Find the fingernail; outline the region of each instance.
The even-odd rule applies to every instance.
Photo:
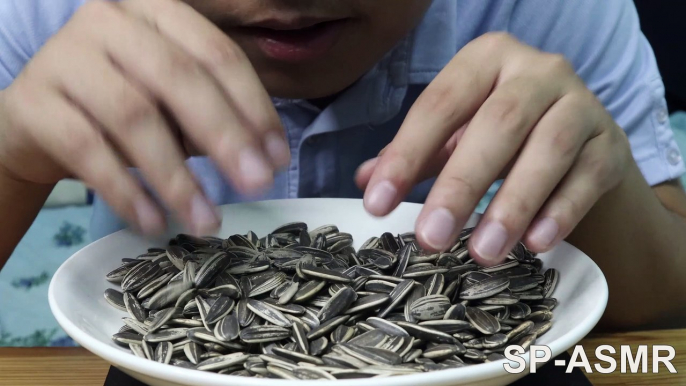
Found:
[[[437,250],[444,250],[450,244],[456,225],[455,218],[450,211],[445,208],[440,208],[432,211],[422,222],[420,229],[420,234],[425,241],[433,248]]]
[[[191,200],[191,219],[194,230],[198,235],[204,235],[205,233],[214,231],[219,226],[220,220],[217,213],[204,197],[198,193]]]
[[[143,233],[150,235],[161,233],[164,229],[164,221],[159,212],[151,202],[146,198],[139,198],[134,203],[134,209],[137,215],[138,225]]]
[[[556,221],[552,218],[546,217],[539,221],[535,225],[533,229],[530,234],[529,239],[535,244],[543,248],[549,247],[555,240],[559,232],[559,227]]]
[[[290,162],[290,149],[285,139],[281,135],[271,132],[265,136],[265,148],[271,160],[277,168],[283,168],[288,166]]]
[[[247,189],[251,191],[263,189],[267,187],[271,184],[273,177],[273,170],[271,166],[260,152],[250,146],[241,150],[239,157],[239,169],[243,183]]]
[[[479,256],[488,261],[494,261],[498,259],[508,239],[508,234],[506,228],[498,221],[487,222],[472,238],[473,247]]]
[[[379,216],[387,214],[392,208],[392,206],[396,200],[397,190],[390,181],[381,181],[373,186],[365,196],[364,204],[366,208],[371,214]]]

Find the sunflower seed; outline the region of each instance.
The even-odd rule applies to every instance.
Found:
[[[173,348],[171,342],[161,342],[156,347],[154,356],[156,361],[160,363],[169,364],[172,356],[172,352]]]
[[[421,321],[442,319],[451,305],[449,299],[443,295],[429,295],[415,300],[410,306],[410,312],[413,317]]]
[[[542,270],[544,263],[519,242],[501,265],[479,268],[469,255],[467,243],[473,229],[462,230],[459,241],[447,252],[429,254],[418,247],[413,232],[396,236],[389,232],[368,239],[358,251],[352,247],[354,237],[330,224],[309,231],[305,222],[283,224],[261,239],[252,231],[222,239],[178,234],[166,248],[153,248],[135,258],[123,258],[121,266],[108,273],[105,279],[122,288],[105,290],[106,302],[129,315],[122,318],[124,325],[111,339],[118,345],[129,349],[134,355],[181,367],[241,376],[294,379],[347,379],[365,377],[384,377],[462,367],[477,363],[501,360],[504,347],[511,342],[527,348],[552,327],[552,310],[558,303],[552,296],[560,275],[556,269]]]
[[[325,337],[321,337],[317,339],[316,339],[309,343],[309,353],[312,355],[319,356],[324,353],[327,349],[329,345],[328,339]]]
[[[377,317],[371,317],[366,320],[373,328],[379,329],[388,335],[395,336],[410,337],[407,331],[396,323],[393,323],[381,318]]]
[[[531,308],[527,304],[518,302],[508,307],[510,313],[509,317],[513,319],[524,319],[528,317],[531,313]]]
[[[109,304],[118,309],[122,311],[127,311],[124,301],[122,293],[114,289],[107,289],[104,294],[105,299]]]
[[[505,345],[508,341],[507,335],[501,333],[497,333],[492,335],[484,337],[483,342],[483,347],[487,349],[499,348]]]
[[[294,339],[296,344],[300,349],[303,353],[308,354],[310,350],[310,346],[305,329],[305,324],[299,321],[294,321],[292,325],[293,331],[292,335]]]
[[[470,300],[487,298],[497,294],[510,286],[510,280],[508,277],[496,276],[494,277],[489,277],[467,287],[460,292],[460,298]]]
[[[321,322],[324,322],[338,315],[346,310],[352,304],[357,300],[357,295],[351,287],[348,286],[336,292],[322,308],[317,315]]]
[[[287,328],[276,326],[255,326],[242,329],[239,334],[241,341],[248,343],[258,343],[279,341],[290,337],[290,332]]]
[[[500,323],[494,316],[489,313],[474,307],[466,307],[466,317],[468,321],[472,324],[472,326],[481,332],[488,335],[496,333],[500,330]]]
[[[337,380],[334,376],[327,372],[319,368],[311,367],[299,367],[294,369],[292,373],[296,378],[304,380]]]
[[[247,307],[253,312],[257,315],[275,325],[283,327],[291,327],[292,323],[289,319],[284,316],[281,312],[263,302],[252,299],[247,299]]]
[[[391,299],[389,295],[383,294],[374,294],[360,298],[352,304],[350,306],[345,312],[345,314],[356,314],[362,311],[371,310],[376,309],[381,306],[387,302]]]
[[[551,268],[546,270],[544,274],[543,293],[544,298],[550,298],[555,290],[557,283],[559,279],[559,273],[555,268]]]
[[[354,336],[356,332],[355,328],[350,327],[343,325],[339,325],[331,334],[330,338],[332,343],[344,343],[350,340]]]
[[[381,318],[384,317],[404,300],[411,292],[415,284],[414,280],[410,279],[405,279],[396,285],[393,290],[389,293],[390,303],[376,315]]]
[[[412,336],[416,338],[421,339],[425,341],[439,343],[455,343],[456,341],[454,337],[450,335],[435,329],[428,327],[416,325],[412,323],[406,322],[397,322],[397,325],[403,328],[408,333]]]
[[[230,256],[225,252],[218,252],[209,258],[201,267],[197,272],[194,281],[194,286],[197,288],[203,288],[209,285],[229,264],[231,260]]]
[[[237,315],[238,314],[234,311],[223,317],[222,320],[217,323],[214,329],[214,333],[216,338],[222,341],[231,341],[235,339],[239,336],[240,331],[240,327]]]
[[[224,369],[236,364],[240,364],[244,363],[248,359],[248,355],[241,352],[237,352],[208,359],[201,362],[197,364],[196,369],[203,371],[214,371]]]
[[[445,282],[444,276],[441,274],[434,274],[429,278],[425,284],[427,295],[432,295],[441,294],[443,290]]]
[[[198,344],[194,342],[190,342],[185,344],[183,350],[185,355],[192,364],[197,365],[200,357],[203,353],[203,347]]]
[[[458,320],[444,319],[442,320],[433,320],[420,322],[419,325],[436,329],[436,330],[444,332],[448,334],[453,334],[462,331],[467,330],[472,328],[472,325],[468,321]]]
[[[155,332],[150,332],[144,336],[144,340],[151,343],[172,341],[186,337],[187,328],[170,328]]]
[[[344,344],[337,345],[347,354],[369,364],[376,365],[396,365],[402,363],[402,358],[396,353],[391,351],[378,348],[368,347],[362,347],[351,344],[344,343]]]
[[[461,343],[457,342],[454,344],[439,344],[426,349],[422,354],[422,357],[432,359],[440,359],[448,357],[452,355],[463,355],[466,351],[466,349]]]
[[[217,298],[207,312],[205,318],[208,325],[213,325],[229,313],[233,308],[235,304],[234,300],[226,296],[222,296]]]
[[[339,325],[344,323],[351,317],[347,315],[341,315],[328,320],[317,327],[311,330],[307,335],[307,339],[313,340],[328,334]]]
[[[297,303],[303,302],[313,297],[327,284],[324,281],[314,280],[308,282],[301,286],[294,296],[292,300]]]

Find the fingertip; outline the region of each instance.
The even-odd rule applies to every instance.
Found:
[[[370,187],[365,193],[363,203],[366,210],[371,214],[378,217],[387,215],[395,207],[398,193],[397,189],[388,179],[377,183]]]
[[[269,132],[264,139],[264,144],[265,150],[275,168],[278,169],[282,169],[288,167],[291,159],[290,148],[285,138],[277,133],[273,132]]]
[[[378,156],[362,163],[357,169],[355,173],[355,183],[361,190],[365,190],[378,163]]]
[[[536,221],[535,221],[525,236],[525,243],[530,250],[539,253],[545,252],[553,248],[556,243],[560,232],[560,228],[558,222],[554,219],[550,217],[545,217]]]
[[[148,197],[139,197],[134,202],[134,208],[136,215],[137,225],[141,232],[149,236],[157,236],[163,233],[166,228],[166,222],[159,209]]]
[[[241,181],[241,186],[245,193],[250,194],[265,190],[271,186],[273,182],[273,175],[274,171],[271,165],[265,159],[264,154],[252,147],[246,147],[239,152],[239,170]]]
[[[435,252],[447,250],[454,242],[457,237],[457,233],[458,225],[455,216],[446,208],[438,208],[432,210],[425,216],[419,220],[416,229],[417,239],[422,247]]]
[[[509,239],[508,229],[500,222],[496,220],[487,221],[479,224],[473,234],[470,238],[468,243],[470,251],[470,256],[482,265],[490,266],[495,265],[503,261],[506,255],[505,248]]]

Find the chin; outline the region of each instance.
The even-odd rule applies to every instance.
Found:
[[[262,82],[269,95],[273,97],[291,99],[314,99],[326,97],[339,93],[353,84],[360,77],[352,77],[348,79],[342,77],[337,73],[333,72],[329,75],[323,75],[315,76],[315,74],[293,74],[289,75],[280,73],[261,73],[260,76]]]

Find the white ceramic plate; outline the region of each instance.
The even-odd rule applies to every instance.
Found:
[[[152,246],[164,246],[170,237],[179,232],[178,228],[158,240],[146,240],[126,230],[115,233],[87,246],[67,260],[54,275],[49,290],[49,300],[52,311],[59,323],[68,334],[85,348],[138,379],[151,385],[238,386],[257,386],[272,385],[295,386],[301,382],[236,377],[179,368],[139,358],[114,344],[110,338],[122,325],[121,318],[126,315],[106,303],[103,294],[108,287],[117,288],[104,279],[106,273],[119,266],[123,257],[134,257]],[[377,236],[387,230],[395,234],[412,231],[422,205],[403,203],[390,215],[384,218],[374,218],[364,211],[361,200],[339,199],[297,199],[238,204],[223,207],[224,221],[219,236],[224,237],[253,230],[261,237],[283,223],[302,220],[312,228],[325,224],[336,224],[341,230],[353,234],[356,248],[369,237]],[[536,342],[550,346],[554,358],[575,344],[595,326],[604,311],[608,296],[607,284],[601,271],[591,259],[570,245],[563,243],[551,252],[541,255],[545,267],[554,267],[560,271],[560,279],[554,295],[560,302],[554,311],[553,328]],[[504,360],[462,368],[389,378],[342,380],[334,382],[338,386],[405,386],[428,385],[505,385],[524,375],[509,375],[503,368]],[[478,218],[474,215],[467,226],[473,226]]]

